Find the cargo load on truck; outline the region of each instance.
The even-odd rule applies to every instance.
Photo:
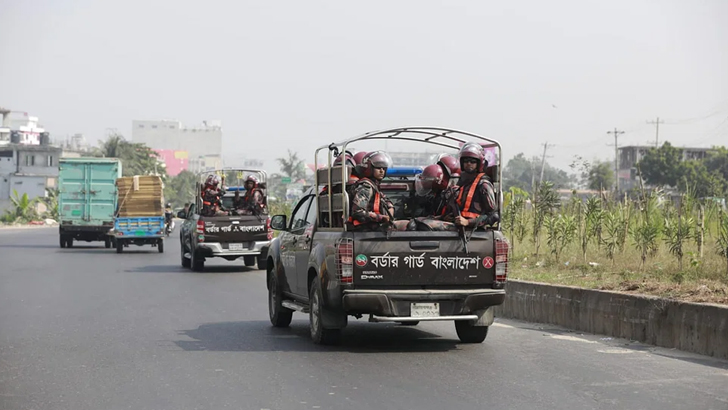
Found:
[[[135,176],[131,177],[124,177],[117,179],[116,183],[119,195],[119,208],[116,216],[123,217],[150,216],[158,216],[164,214],[163,193],[163,182],[159,176]]]
[[[114,221],[113,240],[117,253],[122,253],[124,248],[133,244],[138,246],[149,245],[157,247],[159,254],[164,252],[164,243],[163,239],[165,226],[163,199],[163,181],[159,176],[137,175],[136,176],[117,178],[116,183],[118,198],[118,207]]]

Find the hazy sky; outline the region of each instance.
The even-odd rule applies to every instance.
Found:
[[[104,136],[107,128],[115,128],[130,138],[132,119],[175,118],[190,126],[212,118],[223,122],[225,152],[264,159],[270,172],[287,146],[311,159],[313,147],[376,129],[409,125],[436,125],[468,130],[501,140],[506,159],[522,151],[529,155],[541,154],[543,142],[555,143],[549,162],[566,168],[575,154],[612,159],[613,149],[607,131],[615,127],[628,132],[621,137],[620,145],[654,142],[654,126],[644,123],[658,116],[668,122],[660,127],[660,137],[679,145],[728,144],[728,1],[546,1],[538,0],[503,2],[469,1],[230,1],[128,0],[122,1],[0,0],[0,106],[32,113],[57,138],[81,132],[92,142]]]

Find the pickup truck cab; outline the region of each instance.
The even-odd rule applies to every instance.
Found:
[[[184,220],[180,228],[181,266],[200,272],[204,270],[205,261],[209,258],[221,258],[232,261],[243,257],[245,266],[257,266],[262,270],[266,265],[266,259],[273,233],[270,227],[270,219],[266,210],[260,213],[247,215],[224,215],[206,216],[201,214],[202,204],[201,193],[202,185],[198,183],[196,199],[192,201],[189,210],[178,212],[177,217]],[[224,209],[232,209],[232,199],[237,191],[244,197],[245,189],[242,180],[245,175],[255,174],[260,182],[259,188],[265,196],[267,174],[262,170],[226,169],[212,171],[202,174],[200,180],[210,173],[226,175],[228,181],[238,179],[230,186],[224,186],[225,192],[222,201]]]
[[[314,342],[325,344],[337,342],[350,317],[360,318],[367,314],[370,322],[396,322],[406,325],[415,325],[421,321],[453,321],[462,343],[482,343],[494,318],[493,307],[504,302],[508,263],[509,243],[497,227],[466,232],[464,238],[458,232],[440,231],[408,231],[386,230],[375,232],[350,232],[344,223],[349,217],[349,197],[345,189],[341,189],[342,181],[348,181],[352,167],[332,166],[333,159],[352,143],[387,138],[433,144],[448,150],[457,150],[464,142],[477,141],[490,149],[492,167],[486,172],[494,183],[498,205],[502,203],[499,162],[500,146],[496,141],[469,133],[441,128],[415,127],[394,129],[368,133],[353,139],[319,148],[316,153],[316,183],[295,206],[290,217],[276,215],[271,218],[271,227],[282,232],[272,243],[268,253],[266,269],[270,320],[275,327],[289,326],[294,310],[309,314],[311,336]],[[379,188],[385,196],[400,197],[395,202],[395,215],[403,213],[398,208],[413,192],[413,178],[389,172]],[[318,169],[318,156],[323,150],[328,159],[326,168]],[[462,241],[469,237],[467,250]],[[334,195],[322,193],[324,187]]]

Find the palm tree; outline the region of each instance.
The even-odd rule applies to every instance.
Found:
[[[297,154],[292,152],[288,149],[288,158],[279,158],[276,160],[280,165],[280,169],[283,174],[291,178],[292,181],[303,179],[305,178],[305,166],[304,161],[299,158]]]

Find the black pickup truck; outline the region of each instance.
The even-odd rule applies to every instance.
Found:
[[[336,343],[350,316],[358,318],[368,315],[371,322],[396,322],[406,325],[415,325],[421,321],[454,321],[457,333],[463,343],[482,343],[494,319],[493,306],[504,303],[509,251],[509,244],[498,228],[469,232],[468,251],[464,249],[462,237],[457,232],[409,231],[349,232],[343,222],[349,215],[349,197],[341,185],[351,174],[351,167],[332,167],[332,159],[352,142],[383,138],[417,140],[456,150],[460,144],[474,139],[486,146],[492,146],[500,159],[500,147],[497,142],[472,134],[446,129],[420,127],[373,132],[341,143],[319,148],[316,157],[317,165],[319,150],[327,152],[328,166],[317,171],[316,183],[296,205],[289,220],[285,215],[274,215],[271,220],[272,228],[282,233],[272,241],[267,258],[267,280],[270,320],[275,327],[289,326],[294,311],[306,313],[310,316],[310,333],[314,342],[324,344]],[[413,193],[412,178],[393,178],[388,176],[379,187],[386,196],[403,198]],[[489,170],[501,204],[500,167],[496,165]],[[334,195],[321,194],[323,187]]]
[[[265,269],[267,254],[273,235],[267,210],[263,213],[248,215],[227,215],[205,216],[200,213],[202,207],[200,191],[201,187],[198,186],[196,198],[187,212],[181,211],[177,214],[178,218],[184,219],[180,229],[181,265],[186,268],[190,268],[195,271],[203,271],[206,258],[221,258],[231,261],[242,258],[246,266],[253,266],[257,265],[259,269]],[[241,182],[227,187],[222,200],[224,209],[232,209],[232,199],[237,191],[242,197],[245,192]],[[266,175],[264,171],[256,170],[235,170],[225,169],[225,173],[235,175],[255,174],[261,182],[261,186],[265,187]],[[264,195],[266,189],[261,189]]]

